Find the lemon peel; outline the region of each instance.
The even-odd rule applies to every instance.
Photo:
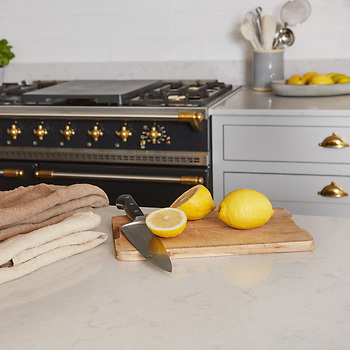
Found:
[[[198,220],[203,218],[217,207],[209,190],[203,185],[196,185],[185,192],[172,203],[170,207],[173,208],[177,208],[185,212],[188,220]]]
[[[267,197],[260,192],[250,189],[238,189],[227,194],[221,202],[217,211],[217,216],[228,225],[237,229],[251,229],[259,227],[263,225],[270,220],[274,213],[271,203]]]

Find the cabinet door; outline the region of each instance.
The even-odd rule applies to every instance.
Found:
[[[318,163],[349,163],[350,159],[350,147],[346,146],[350,141],[350,127],[317,127],[283,126],[268,126],[262,125],[258,126],[244,125],[223,125],[223,159],[226,161],[236,160],[253,161],[307,162]],[[327,137],[332,136],[333,132],[344,140],[344,148],[331,148],[321,147],[320,145]]]
[[[350,197],[346,196],[337,198],[331,197],[326,197],[319,194],[324,188],[333,182],[342,188],[345,193],[350,193],[350,177],[325,176],[274,174],[233,173],[229,172],[223,174],[224,186],[224,195],[238,188],[250,188],[258,191],[266,195],[271,201],[274,207],[284,207],[293,214],[323,215],[340,216],[349,216],[350,212]]]

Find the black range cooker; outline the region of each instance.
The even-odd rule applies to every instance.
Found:
[[[112,205],[121,193],[130,193],[141,206],[160,207],[168,206],[184,191],[197,184],[203,184],[211,190],[210,123],[209,108],[241,87],[214,81],[110,80],[74,80],[70,81],[40,81],[5,84],[0,87],[0,190],[9,190],[42,182],[65,185],[76,183],[90,183],[105,189]]]

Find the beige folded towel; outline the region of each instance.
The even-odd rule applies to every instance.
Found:
[[[21,233],[26,233],[39,228],[56,223],[77,212],[91,210],[91,207],[98,207],[107,206],[109,202],[107,195],[103,190],[96,186],[85,184],[76,184],[68,186],[50,185],[42,183],[34,186],[20,187],[10,191],[0,191],[0,241]]]
[[[26,234],[19,234],[0,243],[0,284],[16,279],[32,272],[42,267],[73,255],[93,248],[104,242],[107,238],[106,234],[102,232],[93,231],[94,228],[98,227],[101,221],[101,217],[97,214],[93,212],[84,212],[75,214],[56,224],[44,227]]]

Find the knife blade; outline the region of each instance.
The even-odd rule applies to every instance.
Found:
[[[124,234],[129,241],[147,260],[159,267],[169,272],[172,272],[172,265],[168,254],[160,238],[152,233],[152,232],[147,226],[145,222],[145,216],[131,195],[127,194],[123,194],[118,197],[116,201],[116,205],[118,209],[123,209],[128,217],[133,221],[122,226],[121,229]]]

